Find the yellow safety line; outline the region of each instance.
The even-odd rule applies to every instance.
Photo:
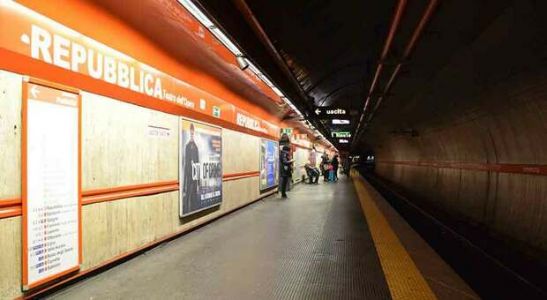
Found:
[[[352,177],[363,211],[368,223],[369,227],[380,261],[391,295],[394,300],[405,299],[437,299],[428,284],[386,219],[372,199],[362,179],[359,175],[353,174]]]

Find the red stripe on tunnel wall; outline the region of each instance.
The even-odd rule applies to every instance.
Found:
[[[547,165],[531,164],[493,164],[479,163],[439,161],[377,161],[376,164],[384,164],[401,165],[425,167],[440,168],[456,169],[480,171],[520,174],[537,175],[543,176],[547,175]]]

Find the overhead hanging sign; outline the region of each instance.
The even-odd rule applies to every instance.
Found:
[[[163,101],[175,103],[187,109],[218,118],[239,126],[275,137],[279,135],[279,127],[270,123],[266,126],[249,126],[249,121],[241,122],[241,114],[262,124],[267,122],[248,113],[224,100],[135,59],[37,13],[14,1],[0,1],[0,47],[58,67],[63,69],[109,83],[123,89],[154,98],[158,101]]]
[[[78,269],[81,262],[81,232],[80,137],[80,98],[78,94],[32,83],[26,83],[23,102],[23,213],[23,289],[27,290]]]
[[[332,132],[331,135],[334,138],[349,138],[351,137],[351,133],[348,131],[334,131],[336,132]]]
[[[179,161],[180,216],[183,217],[203,210],[211,207],[220,205],[222,201],[222,129],[218,127],[187,119],[181,119]]]
[[[316,107],[314,111],[317,117],[321,119],[335,118],[344,117],[349,113],[347,109],[343,108],[335,107],[325,106],[323,107]]]
[[[346,119],[333,119],[332,122],[333,125],[348,125],[350,124],[350,120]]]

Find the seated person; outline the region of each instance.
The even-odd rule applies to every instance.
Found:
[[[320,174],[318,169],[316,167],[309,163],[308,162],[305,166],[305,169],[307,174],[309,178],[309,183],[317,184],[318,182],[319,174]]]

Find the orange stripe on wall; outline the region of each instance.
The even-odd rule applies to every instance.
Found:
[[[144,184],[130,185],[111,188],[104,188],[88,190],[83,192],[82,195],[86,197],[98,195],[102,195],[110,193],[121,192],[141,189],[150,188],[154,188],[167,186],[174,185],[178,185],[178,180],[173,180],[169,181],[164,181],[152,183]]]
[[[223,175],[223,179],[226,179],[236,177],[248,177],[257,176],[261,173],[258,171],[251,171],[247,172],[235,173]]]
[[[0,199],[0,208],[2,207],[6,207],[10,206],[19,205],[21,204],[21,198],[9,198],[7,199]]]
[[[161,71],[237,106],[247,112],[272,123],[279,124],[280,120],[261,107],[252,103],[229,88],[223,82],[207,73],[195,68],[191,63],[182,63],[180,57],[176,57],[177,53],[170,53],[165,49],[161,48],[146,36],[110,13],[100,5],[92,1],[58,0],[41,1],[29,0],[22,0],[17,2],[45,16],[116,50],[151,66]],[[46,80],[56,81],[46,76],[41,76]],[[154,26],[153,20],[149,26]],[[184,26],[182,21],[180,26]],[[206,49],[207,45],[202,45]],[[181,11],[185,9],[180,7]],[[101,26],[97,26],[100,22]]]
[[[20,216],[22,213],[22,209],[21,205],[15,205],[17,206],[13,206],[0,208],[0,219],[5,218],[13,217],[16,216]]]
[[[116,85],[112,84],[60,68],[2,48],[0,48],[0,68],[9,71],[34,77],[48,80],[60,84],[69,86],[100,95],[106,96],[120,101],[163,112],[190,118],[247,134],[277,140],[277,137],[242,127],[230,122],[205,114],[189,109],[178,103],[160,100],[153,97],[122,88]]]
[[[88,205],[102,202],[119,200],[123,199],[156,194],[177,191],[179,187],[178,180],[173,180],[169,181],[163,181],[154,183],[131,185],[108,188],[93,189],[82,192],[82,205]],[[0,219],[16,216],[20,216],[22,212],[21,204],[22,202],[20,198],[11,198],[9,199],[0,200]],[[223,175],[223,181],[230,181],[253,177],[259,176],[259,171],[252,171],[248,172],[234,173]]]

